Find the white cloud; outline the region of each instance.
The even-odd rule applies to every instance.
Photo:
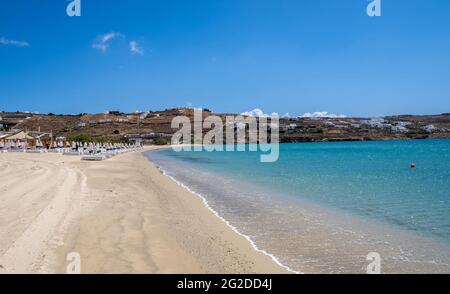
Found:
[[[106,52],[109,47],[109,42],[114,39],[119,37],[123,37],[124,36],[120,33],[116,32],[111,32],[104,35],[101,35],[97,37],[92,46],[95,49],[97,49],[103,52]]]
[[[278,116],[278,113],[273,113],[270,115],[264,113],[261,109],[257,108],[254,109],[250,111],[241,113],[242,116],[260,117],[265,117]]]
[[[301,116],[303,118],[343,118],[347,117],[346,115],[338,114],[333,114],[326,112],[316,112],[312,113],[306,113]]]
[[[0,37],[0,44],[5,45],[10,45],[18,47],[25,47],[29,46],[29,43],[27,42],[19,41],[15,40],[11,40],[4,37]]]
[[[129,43],[129,47],[132,54],[144,55],[144,49],[134,40]]]

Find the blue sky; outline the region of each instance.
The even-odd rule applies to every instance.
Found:
[[[71,18],[66,15],[67,0],[0,0],[0,110],[66,113],[99,112],[110,110],[132,111],[161,109],[178,106],[206,107],[218,112],[243,112],[258,107],[267,112],[290,113],[294,115],[318,111],[350,115],[370,116],[394,114],[425,114],[450,112],[450,0],[382,0],[382,17],[371,18],[366,15],[367,0],[135,0],[120,1],[100,0],[82,0],[82,16]]]

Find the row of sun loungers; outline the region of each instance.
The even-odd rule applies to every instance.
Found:
[[[135,151],[142,150],[142,147],[138,145],[121,144],[113,145],[107,145],[105,146],[94,146],[94,148],[87,148],[83,146],[81,150],[82,150],[83,154],[86,154],[86,150],[88,154],[82,157],[81,160],[92,161],[100,161],[105,160],[114,156],[118,154],[130,152]],[[69,151],[69,153],[74,152],[80,152],[78,151]]]
[[[114,156],[118,154],[135,151],[142,150],[142,146],[138,145],[129,144],[111,143],[78,143],[74,142],[71,147],[65,147],[67,148],[60,147],[47,149],[43,148],[26,149],[24,148],[0,148],[0,153],[13,152],[40,153],[52,152],[56,153],[60,153],[64,155],[81,156],[81,160],[92,161],[100,161],[105,160]]]

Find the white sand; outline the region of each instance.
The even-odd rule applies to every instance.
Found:
[[[140,152],[120,155],[103,162],[81,162],[80,158],[55,154],[34,154],[14,153],[0,154],[0,273],[65,273],[67,264],[66,257],[69,252],[78,252],[81,256],[81,273],[283,273],[284,271],[267,256],[254,250],[248,241],[234,232],[204,206],[200,198],[177,185],[151,165]]]

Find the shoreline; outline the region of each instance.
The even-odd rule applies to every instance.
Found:
[[[158,166],[145,156],[145,154],[157,151],[163,149],[167,149],[172,147],[172,145],[165,146],[154,146],[150,149],[141,151],[140,152],[147,160],[150,164],[160,171],[163,175],[169,178],[176,184],[180,186],[186,190],[193,195],[197,196],[202,200],[204,207],[212,213],[219,219],[235,233],[245,238],[250,244],[255,251],[263,254],[269,257],[275,264],[283,269],[289,273],[296,274],[304,274],[304,273],[294,270],[287,266],[282,263],[277,257],[270,253],[265,250],[259,248],[253,240],[248,236],[242,233],[234,226],[210,206],[206,198],[202,195],[192,190],[187,186],[173,177],[167,174],[165,170]],[[196,145],[191,145],[189,146],[193,147]],[[184,146],[182,143],[180,146]]]
[[[191,191],[202,199],[207,207],[233,229],[244,236],[253,236],[249,240],[259,251],[258,245],[267,254],[272,257],[277,256],[286,267],[302,271],[306,273],[338,273],[341,269],[343,273],[364,273],[367,265],[366,257],[369,252],[379,252],[383,257],[385,273],[415,273],[426,272],[441,273],[448,272],[448,263],[449,257],[448,244],[440,240],[414,233],[407,229],[396,227],[381,221],[364,218],[341,210],[294,198],[281,198],[273,199],[270,195],[270,201],[279,201],[273,204],[277,207],[286,206],[283,212],[290,217],[290,221],[283,223],[284,227],[274,226],[269,225],[264,227],[270,235],[274,234],[282,238],[291,238],[287,235],[277,234],[285,228],[289,228],[288,232],[301,232],[291,244],[297,244],[296,248],[303,248],[303,250],[297,250],[285,251],[285,247],[273,238],[258,234],[258,228],[247,222],[241,222],[239,218],[239,210],[233,210],[231,202],[228,207],[222,203],[220,199],[229,197],[238,203],[237,207],[242,207],[246,202],[241,202],[226,192],[230,189],[231,193],[255,191],[255,187],[250,184],[246,186],[235,179],[228,179],[225,185],[218,189],[212,188],[215,184],[207,184],[222,182],[220,178],[227,176],[219,173],[214,174],[214,169],[209,170],[187,165],[184,172],[184,166],[179,167],[175,160],[169,163],[156,160],[154,164],[180,185]],[[306,258],[307,262],[300,262],[294,261],[299,255]],[[281,214],[277,214],[276,219],[284,219]],[[314,264],[308,262],[308,258],[315,260]],[[325,268],[325,264],[332,264],[329,268]],[[231,206],[231,211],[235,211],[238,215],[228,211]],[[265,219],[258,218],[263,224]],[[260,211],[264,214],[262,205]],[[236,191],[233,187],[240,187]],[[248,211],[252,214],[255,210]],[[208,171],[213,173],[206,175]]]
[[[81,255],[81,273],[166,273],[170,274],[219,273],[302,273],[332,273],[320,267],[330,263],[335,264],[330,268],[337,268],[341,265],[349,266],[345,272],[360,273],[366,264],[366,254],[373,251],[382,253],[384,273],[448,272],[448,265],[440,262],[447,260],[448,247],[443,247],[427,239],[404,232],[304,203],[296,211],[289,232],[297,232],[295,236],[295,255],[284,255],[286,243],[277,241],[289,238],[269,225],[265,227],[274,237],[275,243],[266,243],[245,226],[243,227],[227,214],[221,215],[209,198],[173,177],[151,160],[151,152],[171,146],[153,146],[137,152],[122,154],[101,162],[91,162],[81,161],[79,156],[65,156],[53,153],[41,154],[13,153],[0,155],[0,214],[2,218],[0,225],[0,273],[66,273],[67,262],[66,257],[71,251]],[[409,244],[414,244],[414,249],[433,248],[442,255],[430,255],[425,251],[411,251]],[[295,262],[290,259],[300,255],[304,258],[314,257],[313,262]],[[312,227],[308,219],[323,221],[326,227],[319,223]],[[365,241],[357,246],[352,242],[355,236]],[[346,234],[337,239],[336,229]],[[379,240],[376,236],[390,236]],[[330,222],[338,226],[327,226]]]
[[[123,154],[102,162],[81,162],[78,157],[69,157],[56,154],[1,154],[2,195],[10,195],[6,202],[3,198],[0,209],[6,221],[0,224],[0,273],[65,273],[67,265],[66,256],[72,251],[81,255],[81,273],[289,273],[286,269],[276,264],[272,258],[255,249],[248,239],[234,231],[210,210],[199,197],[180,186],[163,174],[144,156],[144,152],[161,148],[148,146],[144,151]],[[45,179],[29,177],[33,168],[45,175]],[[22,195],[21,203],[16,198],[16,194]],[[66,180],[63,170],[71,176]],[[21,183],[21,189],[17,188],[17,183]]]
[[[200,194],[193,191],[187,186],[166,173],[164,170],[159,167],[155,166],[157,168],[161,171],[162,174],[169,178],[178,185],[182,187],[188,191],[192,194],[195,195],[201,199],[205,207],[210,211],[218,218],[226,224],[232,231],[241,236],[245,238],[250,244],[256,252],[259,252],[271,258],[273,262],[282,268],[291,273],[296,274],[304,274],[301,272],[296,271],[281,263],[277,257],[270,253],[264,250],[259,248],[253,240],[248,236],[242,233],[234,226],[210,206],[206,198]],[[148,161],[154,165],[150,160]]]

